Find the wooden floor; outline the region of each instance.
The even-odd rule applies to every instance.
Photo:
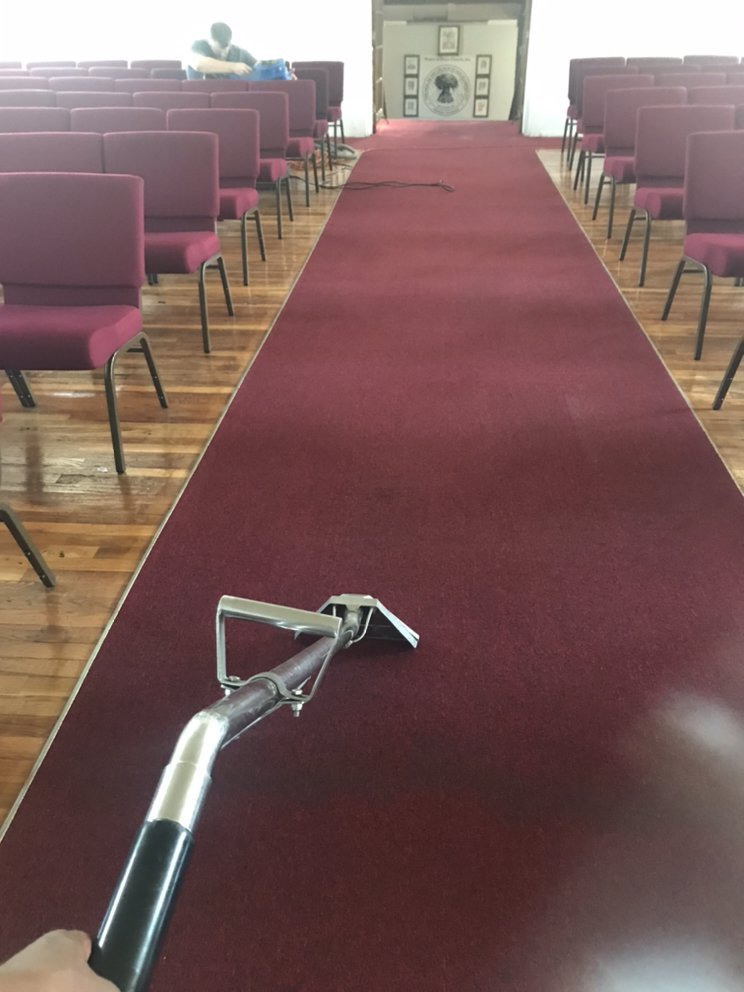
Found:
[[[187,277],[163,277],[159,286],[144,290],[144,315],[171,404],[169,411],[160,410],[140,356],[127,356],[118,372],[127,474],[117,478],[113,465],[100,374],[36,374],[30,377],[40,406],[37,410],[21,411],[7,382],[3,387],[5,418],[1,428],[0,493],[13,505],[59,578],[56,590],[45,591],[3,528],[0,532],[0,821],[10,808],[146,548],[177,497],[235,387],[267,331],[323,225],[337,193],[323,190],[309,210],[297,203],[295,224],[285,226],[285,240],[276,241],[270,200],[264,212],[270,262],[262,265],[251,243],[251,287],[241,287],[237,225],[223,225],[221,232],[236,304],[236,318],[227,318],[215,275],[209,294],[214,353],[202,355],[195,280]],[[711,401],[735,343],[744,331],[744,292],[723,284],[715,286],[703,361],[691,360],[701,280],[691,277],[684,281],[670,320],[661,324],[659,316],[680,249],[682,224],[659,224],[652,246],[646,288],[636,288],[639,238],[622,265],[616,260],[627,213],[628,189],[620,192],[614,240],[606,241],[606,210],[595,223],[568,180],[558,152],[546,151],[540,157],[740,486],[744,485],[744,368],[721,412],[711,412]],[[576,308],[581,308],[581,286],[576,286]]]

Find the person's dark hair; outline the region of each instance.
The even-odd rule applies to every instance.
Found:
[[[232,30],[225,22],[215,22],[210,29],[210,34],[212,39],[224,48],[230,45],[232,37]]]

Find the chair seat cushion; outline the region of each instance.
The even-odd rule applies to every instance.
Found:
[[[611,156],[606,156],[603,168],[603,172],[617,183],[624,184],[635,182],[635,169],[633,156],[613,155]]]
[[[261,158],[260,163],[260,171],[258,179],[259,182],[275,182],[279,179],[287,175],[287,164],[286,159],[270,158]]]
[[[583,135],[580,146],[582,150],[590,152],[594,154],[600,154],[604,152],[604,135],[600,132],[591,132]]]
[[[302,136],[303,137],[290,137],[289,143],[287,149],[287,156],[290,158],[297,158],[302,159],[314,155],[315,145],[314,138]]]
[[[744,276],[744,233],[696,233],[685,236],[682,254],[705,265],[713,275],[724,277],[733,277]]]
[[[340,121],[342,116],[341,109],[340,105],[337,106],[333,105],[334,106],[329,106],[328,110],[329,120],[333,122],[334,121]]]
[[[196,271],[203,262],[221,252],[219,237],[212,231],[189,231],[185,232],[145,232],[145,269],[148,274],[187,274]]]
[[[256,189],[251,187],[242,187],[238,188],[220,188],[220,220],[234,220],[239,219],[246,213],[256,208],[259,203],[259,195]]]
[[[322,139],[327,135],[329,127],[328,119],[315,119],[314,136],[317,139]]]
[[[92,306],[40,306],[8,304],[0,306],[0,368],[24,370],[74,370],[100,368],[117,351],[141,331],[142,319],[140,310],[135,307],[114,305]]]
[[[652,219],[683,219],[683,187],[638,187],[635,193],[634,200],[634,206],[647,212]]]

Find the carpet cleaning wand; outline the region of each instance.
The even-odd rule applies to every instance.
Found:
[[[330,598],[317,613],[227,596],[221,598],[216,615],[217,675],[225,696],[193,717],[182,731],[132,848],[95,941],[90,965],[98,974],[112,981],[123,992],[145,992],[193,845],[194,831],[211,784],[211,771],[219,751],[265,717],[288,704],[296,716],[314,696],[333,655],[367,637],[401,641],[416,648],[419,636],[372,596],[344,595]],[[245,680],[227,674],[225,623],[227,619],[253,620],[320,639],[270,671],[260,673]],[[314,675],[312,686],[304,691]]]

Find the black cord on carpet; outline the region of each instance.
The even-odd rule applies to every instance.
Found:
[[[426,187],[439,188],[447,192],[454,192],[456,188],[442,181],[428,183],[416,182],[408,182],[393,180],[375,182],[349,181],[338,186],[332,186],[328,184],[321,184],[321,188],[326,189],[364,190],[376,188],[401,188]]]

